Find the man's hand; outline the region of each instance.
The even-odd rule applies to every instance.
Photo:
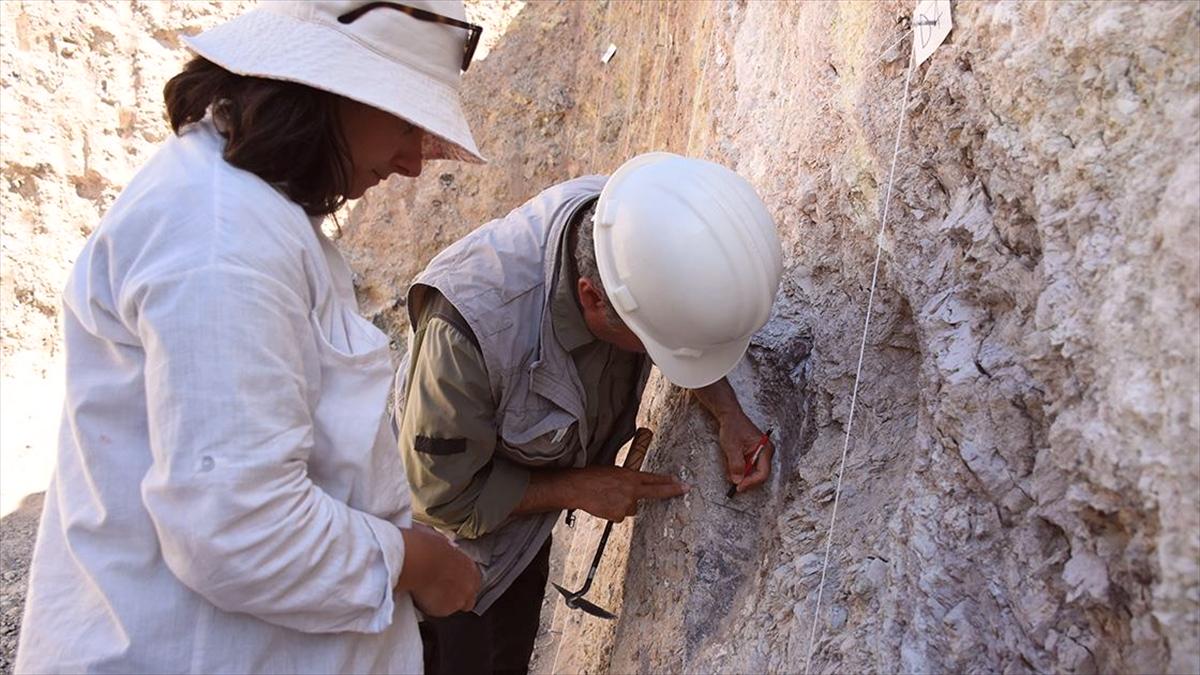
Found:
[[[427,615],[436,617],[447,616],[456,612],[472,610],[482,581],[478,565],[439,532],[422,525],[416,525],[412,528],[402,530],[405,542],[405,555],[404,566],[396,589],[410,592],[417,607]]]
[[[614,466],[590,466],[585,468],[533,471],[524,497],[513,513],[519,515],[567,509],[582,509],[598,517],[618,522],[637,513],[637,504],[639,499],[665,499],[685,494],[691,487],[668,475],[645,472]]]
[[[748,475],[744,475],[746,457],[752,454],[764,433],[745,415],[728,380],[723,378],[712,384],[692,391],[701,405],[707,409],[719,425],[719,442],[724,460],[727,479],[736,486],[739,493],[756,487],[764,482],[769,475],[774,449],[773,444],[769,441]]]
[[[576,506],[597,517],[621,523],[625,517],[636,515],[638,508],[638,501],[642,499],[666,499],[682,495],[690,489],[687,485],[668,475],[645,472],[613,466],[591,466],[566,474],[576,496]]]
[[[759,456],[749,475],[743,475],[745,463],[762,438],[763,433],[740,409],[733,413],[728,414],[719,420],[720,429],[719,442],[725,460],[727,479],[736,486],[739,494],[762,484],[769,475],[774,448],[769,440]]]

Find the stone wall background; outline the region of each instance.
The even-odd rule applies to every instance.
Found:
[[[31,482],[47,482],[52,459],[43,446],[56,438],[62,384],[58,322],[61,290],[75,256],[112,201],[152,151],[170,132],[162,105],[162,87],[187,59],[178,35],[193,34],[246,7],[248,3],[86,2],[8,2],[0,4],[0,203],[3,233],[0,245],[0,319],[2,323],[2,452],[6,469],[0,478],[0,511],[11,512]]]
[[[1195,672],[1200,668],[1200,77],[1200,6],[1185,2],[955,2],[955,31],[914,77],[813,665],[814,671]],[[776,217],[784,240],[786,273],[776,310],[732,379],[751,417],[775,430],[779,453],[767,489],[725,503],[713,427],[686,394],[656,377],[643,404],[643,421],[658,432],[646,468],[679,473],[698,488],[617,527],[592,597],[621,616],[610,624],[567,612],[551,597],[535,666],[540,671],[794,671],[803,670],[904,79],[908,42],[902,40],[911,1],[875,2],[508,2],[474,5],[496,11],[495,48],[465,76],[469,113],[490,166],[431,164],[415,182],[393,178],[341,214],[341,244],[356,269],[363,311],[404,345],[403,287],[440,248],[555,182],[585,173],[609,172],[640,151],[666,150],[723,162],[754,182]],[[58,292],[84,236],[168,128],[161,115],[161,86],[185,58],[176,39],[241,11],[239,4],[134,2],[130,3],[0,3],[0,207],[3,215],[0,308],[3,330],[1,495],[7,512],[49,466],[61,388],[55,369]],[[4,518],[3,649],[14,643],[24,575],[10,554],[25,545],[29,512]],[[584,516],[575,530],[558,533],[565,586],[581,582],[602,524]]]

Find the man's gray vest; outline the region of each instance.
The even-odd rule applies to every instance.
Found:
[[[585,395],[572,360],[554,335],[549,305],[555,282],[555,257],[569,220],[582,206],[599,195],[607,177],[589,175],[549,188],[506,216],[483,225],[436,256],[408,289],[409,321],[418,314],[426,287],[435,288],[461,313],[475,335],[487,367],[500,439],[495,452],[519,464],[534,467],[583,467],[587,462],[585,449],[592,440],[585,413]],[[482,614],[524,569],[549,537],[559,512],[515,517],[495,531],[475,539],[459,538],[456,543],[482,565],[484,578],[475,611]],[[630,406],[595,462],[613,463],[617,450],[634,435],[637,406]],[[397,423],[403,411],[408,365],[407,354],[399,368],[396,390]],[[562,444],[547,441],[565,432],[574,423],[580,443],[562,452]],[[649,359],[644,359],[636,394],[639,401],[649,372]]]

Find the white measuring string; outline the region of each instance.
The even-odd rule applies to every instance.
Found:
[[[883,235],[886,229],[895,172],[907,108],[907,104],[912,73],[915,68],[915,60],[910,56],[896,137],[879,232],[876,237],[877,246],[863,332],[849,413],[847,421],[845,439],[836,483],[835,494],[823,565],[819,582],[816,606],[814,611],[804,673],[809,674],[814,650],[824,585],[828,569],[843,479],[855,410],[859,383],[864,359],[866,342],[868,334],[882,250]]]
[[[876,57],[866,68],[869,69],[879,62],[898,44],[906,38],[912,33],[912,29],[907,29],[893,42]]]

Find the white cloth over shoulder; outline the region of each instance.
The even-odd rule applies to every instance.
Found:
[[[119,197],[78,258],[65,292],[64,321],[68,382],[58,454],[36,546],[16,669],[20,672],[364,673],[421,671],[421,646],[410,596],[392,592],[405,558],[401,528],[411,524],[408,488],[385,407],[392,369],[387,337],[358,315],[349,268],[305,212],[258,178],[222,161],[223,140],[206,121],[167,141]]]

